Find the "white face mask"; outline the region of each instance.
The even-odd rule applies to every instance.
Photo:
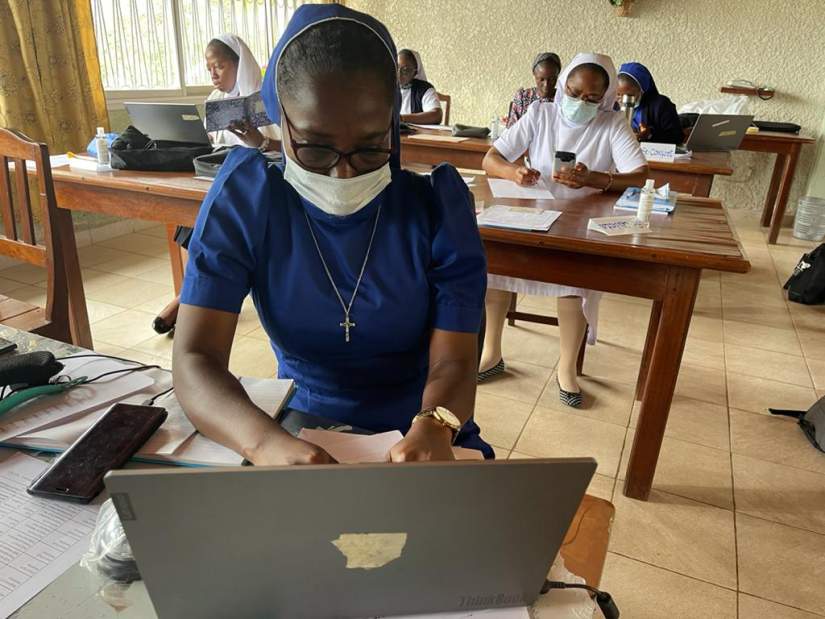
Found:
[[[338,216],[350,215],[360,210],[375,198],[391,181],[391,173],[389,163],[371,172],[350,178],[336,178],[306,170],[284,152],[285,160],[284,179],[296,190],[299,195],[326,213]]]

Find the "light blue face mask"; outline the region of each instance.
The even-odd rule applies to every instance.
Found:
[[[585,101],[571,97],[564,93],[562,98],[561,107],[561,111],[564,117],[572,123],[582,125],[587,124],[593,120],[597,114],[600,103],[594,103]]]

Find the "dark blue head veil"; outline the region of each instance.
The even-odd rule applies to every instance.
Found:
[[[631,77],[640,87],[642,91],[642,96],[640,100],[640,104],[645,104],[659,96],[656,85],[651,73],[643,64],[636,62],[629,62],[621,65],[618,74],[620,76],[623,74]]]
[[[395,45],[386,27],[376,19],[366,14],[349,9],[339,4],[307,4],[299,6],[293,15],[271,56],[264,76],[261,93],[268,116],[273,123],[281,126],[281,114],[279,98],[277,90],[277,67],[282,54],[289,44],[310,28],[320,23],[333,20],[347,20],[363,25],[381,39],[387,49],[387,53],[392,57],[393,64],[397,66],[397,54]],[[396,169],[400,168],[400,134],[399,130],[401,97],[400,92],[396,87],[394,98],[392,133],[392,153],[389,166]]]

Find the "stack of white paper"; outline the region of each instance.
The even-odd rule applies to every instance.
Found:
[[[529,186],[523,186],[506,179],[489,178],[488,181],[493,196],[497,198],[508,199],[554,199],[553,195],[544,182],[540,179],[535,185]]]
[[[561,211],[549,210],[543,210],[535,208],[498,205],[493,205],[482,212],[477,218],[478,225],[483,226],[496,227],[528,231],[548,231],[561,214]]]

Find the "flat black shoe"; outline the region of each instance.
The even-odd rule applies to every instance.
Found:
[[[175,325],[167,323],[164,319],[159,316],[153,320],[152,327],[155,332],[159,334],[165,334],[171,332],[174,328]]]
[[[583,397],[582,392],[575,392],[567,391],[562,388],[561,387],[557,376],[557,383],[559,390],[560,401],[567,406],[574,408],[581,408],[583,404]]]
[[[478,373],[477,383],[481,383],[493,377],[504,373],[506,367],[502,358],[498,363],[489,369]]]

